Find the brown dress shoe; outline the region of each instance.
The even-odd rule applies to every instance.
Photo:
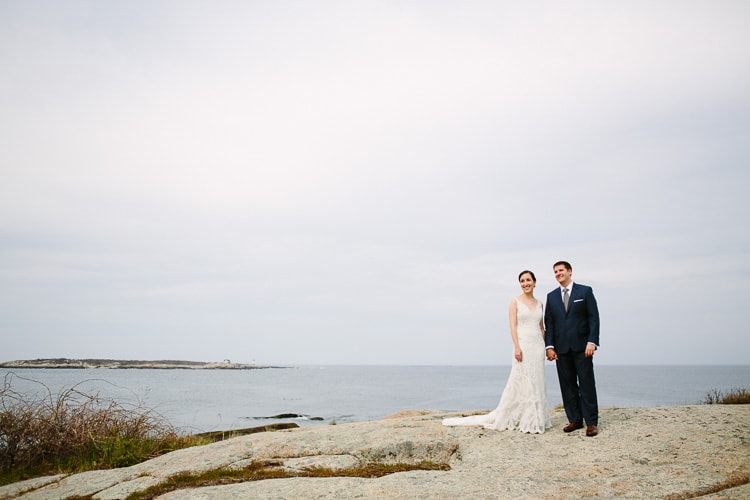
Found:
[[[586,429],[586,436],[591,437],[596,436],[598,433],[597,425],[588,425]]]
[[[575,430],[583,428],[583,423],[581,422],[570,422],[567,426],[563,428],[563,431],[567,433],[571,432]]]

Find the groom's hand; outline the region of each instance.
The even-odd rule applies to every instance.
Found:
[[[586,347],[585,352],[585,357],[589,358],[593,356],[596,349],[596,345],[592,343],[589,342]]]
[[[557,359],[557,355],[554,349],[552,348],[547,348],[546,350],[547,360],[552,361],[556,360]]]

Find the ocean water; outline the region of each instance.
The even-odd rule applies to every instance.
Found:
[[[491,409],[497,405],[510,370],[510,366],[300,366],[296,367],[245,370],[57,369],[1,369],[0,375],[11,388],[19,393],[40,395],[48,391],[54,395],[71,388],[129,404],[141,404],[157,412],[176,427],[186,432],[200,432],[251,427],[277,422],[295,422],[301,425],[320,425],[377,419],[402,410],[423,409],[446,411],[465,411]],[[714,390],[726,391],[738,388],[750,388],[750,366],[596,366],[597,387],[600,407],[670,406],[701,403],[708,393]],[[549,408],[557,406],[561,401],[554,364],[545,367]],[[299,417],[281,419],[269,418],[281,414],[295,414]]]

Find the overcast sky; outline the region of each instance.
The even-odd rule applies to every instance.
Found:
[[[538,274],[537,299],[555,287],[552,263],[569,259],[575,281],[593,286],[600,307],[602,328],[598,364],[747,364],[750,336],[746,330],[750,279],[750,2],[744,1],[503,2],[499,1],[48,1],[0,1],[0,361],[46,357],[215,360],[275,364],[510,364],[513,356],[507,318],[509,301],[520,292],[516,275],[525,268]]]

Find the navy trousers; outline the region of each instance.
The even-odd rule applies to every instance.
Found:
[[[598,425],[598,406],[593,365],[593,358],[586,358],[584,352],[570,352],[563,354],[558,353],[556,364],[564,408],[569,422],[580,422],[585,421],[587,425]]]

